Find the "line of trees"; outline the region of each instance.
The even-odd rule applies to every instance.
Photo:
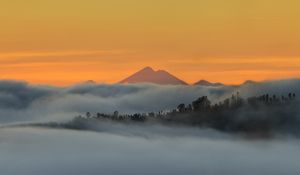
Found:
[[[273,106],[285,104],[288,104],[292,102],[296,99],[296,93],[290,93],[286,96],[282,96],[272,95],[266,94],[259,96],[250,97],[245,100],[245,99],[241,97],[239,92],[235,93],[229,98],[224,99],[224,100],[214,104],[209,100],[207,96],[203,96],[197,99],[190,104],[186,105],[183,103],[179,104],[176,109],[169,111],[160,111],[156,113],[152,112],[148,113],[144,113],[126,114],[120,115],[118,111],[116,111],[112,114],[97,113],[93,115],[88,111],[85,116],[79,116],[76,118],[87,119],[102,119],[121,120],[144,121],[150,118],[154,118],[170,120],[174,115],[179,114],[183,114],[196,113],[200,115],[202,113],[213,113],[217,116],[216,112],[219,112],[231,110],[236,110],[240,108],[248,106],[249,107],[258,107]]]
[[[197,99],[190,104],[180,104],[174,109],[170,111],[163,111],[146,113],[124,114],[119,114],[118,110],[111,114],[97,113],[93,114],[88,112],[83,116],[76,117],[71,122],[64,125],[66,127],[74,129],[81,129],[85,128],[89,129],[89,123],[97,124],[97,122],[101,122],[107,120],[123,122],[155,122],[160,124],[173,125],[182,125],[202,127],[211,128],[225,132],[253,134],[265,136],[276,131],[285,132],[300,135],[300,111],[298,108],[298,104],[295,93],[290,93],[286,96],[282,96],[265,94],[258,96],[250,97],[246,99],[242,98],[238,92],[229,97],[217,103],[212,103],[207,96],[203,96]]]

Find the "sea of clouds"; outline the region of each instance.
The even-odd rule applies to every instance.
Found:
[[[231,96],[238,91],[245,98],[266,93],[272,94],[285,95],[290,92],[300,94],[300,80],[280,80],[258,83],[252,83],[239,86],[208,87],[202,86],[162,86],[150,84],[130,85],[82,84],[70,87],[55,87],[31,85],[25,82],[7,81],[0,81],[0,174],[11,175],[23,174],[27,175],[68,174],[163,174],[202,174],[209,175],[222,174],[226,175],[245,174],[273,174],[277,175],[286,174],[296,175],[300,173],[299,163],[300,159],[300,140],[296,138],[285,136],[269,139],[249,139],[223,133],[213,130],[180,126],[176,127],[165,126],[158,124],[149,124],[141,125],[107,122],[100,124],[96,132],[24,126],[18,126],[14,124],[49,122],[48,121],[62,122],[71,120],[76,115],[83,114],[88,111],[92,112],[113,113],[116,109],[122,113],[149,112],[176,108],[179,103],[189,103],[201,96],[206,95],[213,102],[217,102]]]
[[[153,112],[176,108],[179,103],[189,103],[201,96],[208,96],[210,100],[214,103],[229,97],[234,93],[239,92],[245,98],[252,96],[261,95],[265,93],[281,95],[286,95],[290,92],[300,94],[300,80],[282,80],[278,81],[272,81],[260,83],[248,84],[240,86],[224,86],[218,87],[196,86],[162,86],[150,84],[134,85],[124,85],[118,84],[114,85],[100,84],[81,84],[69,87],[62,88],[45,86],[36,86],[25,83],[27,82],[4,81],[0,81],[0,124],[13,122],[34,121],[49,121],[66,120],[72,118],[77,115],[86,113],[88,111],[93,113],[98,112],[111,114],[117,109],[120,113]]]

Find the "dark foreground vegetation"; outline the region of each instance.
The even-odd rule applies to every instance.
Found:
[[[260,96],[247,98],[247,99],[242,98],[238,92],[230,97],[213,105],[207,96],[203,96],[187,105],[180,103],[176,109],[169,111],[161,111],[141,114],[141,113],[121,115],[116,111],[112,114],[106,114],[100,113],[92,114],[88,111],[85,116],[79,116],[67,125],[70,127],[74,127],[74,129],[80,129],[86,123],[112,121],[126,123],[157,123],[167,125],[181,125],[211,128],[225,132],[251,134],[261,136],[267,136],[275,132],[284,134],[285,133],[300,136],[300,117],[295,93],[290,93],[286,96],[281,96],[265,94]]]
[[[106,121],[117,122],[127,124],[158,123],[158,124],[174,126],[180,125],[215,129],[223,132],[244,134],[262,137],[272,136],[272,134],[287,134],[295,136],[300,136],[300,116],[298,107],[298,103],[296,99],[296,94],[290,93],[286,96],[281,96],[265,94],[260,96],[247,98],[247,99],[242,98],[238,92],[230,97],[213,105],[207,96],[203,96],[194,101],[190,105],[181,104],[180,103],[176,109],[169,111],[160,111],[156,113],[152,112],[151,113],[121,114],[117,110],[112,114],[95,113],[95,114],[88,112],[83,116],[77,116],[70,122],[63,124],[52,123],[48,125],[73,129],[88,130],[93,129],[97,123]]]

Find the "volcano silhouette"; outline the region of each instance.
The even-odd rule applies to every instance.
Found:
[[[163,85],[187,85],[187,83],[183,81],[171,74],[166,71],[162,70],[155,71],[150,67],[146,67],[141,70],[137,72],[125,79],[119,82],[120,83],[127,83],[131,84],[132,83],[151,83]]]

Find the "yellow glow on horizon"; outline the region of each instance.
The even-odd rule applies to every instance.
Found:
[[[0,12],[0,79],[15,79],[44,84],[67,85],[91,79],[100,82],[112,83],[117,82],[145,66],[150,66],[156,69],[164,69],[189,83],[193,83],[201,79],[223,82],[229,84],[237,84],[249,79],[256,80],[264,80],[286,78],[300,78],[300,60],[300,0],[254,0],[250,1],[232,0],[213,0],[209,1],[191,0],[154,0],[150,1],[136,0],[112,0],[108,1],[100,0],[26,0],[1,1]]]

